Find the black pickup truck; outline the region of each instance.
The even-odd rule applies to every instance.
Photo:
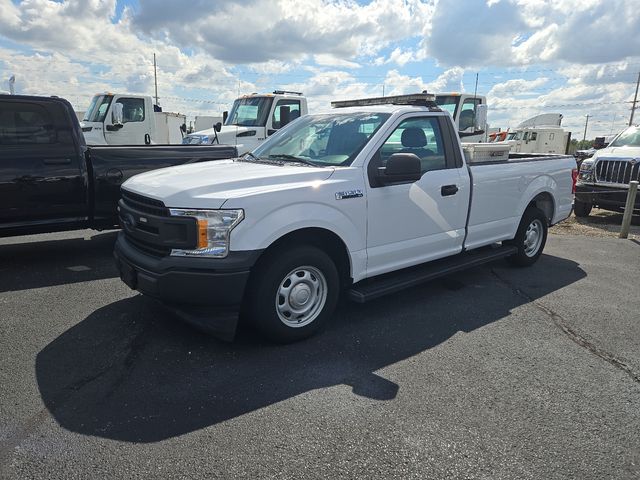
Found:
[[[0,237],[87,228],[100,229],[114,228],[118,225],[117,204],[120,197],[120,184],[131,176],[150,170],[182,164],[236,157],[237,152],[234,146],[153,145],[149,146],[87,146],[77,118],[68,101],[55,97],[0,95]]]

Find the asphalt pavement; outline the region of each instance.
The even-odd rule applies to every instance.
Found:
[[[229,478],[640,479],[640,241],[551,234],[542,259],[532,268],[514,270],[503,261],[454,275],[363,305],[342,302],[327,330],[312,339],[288,346],[271,345],[245,327],[233,343],[223,343],[181,323],[153,302],[128,289],[118,278],[110,256],[116,233],[83,231],[0,240],[0,478]]]

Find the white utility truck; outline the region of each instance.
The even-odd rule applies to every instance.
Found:
[[[561,126],[563,115],[558,113],[550,113],[535,116],[519,124],[516,130],[509,132],[506,139],[513,153],[567,153],[569,148],[571,133],[564,130]]]
[[[121,278],[130,287],[159,300],[186,319],[224,338],[233,338],[239,311],[268,337],[285,343],[312,335],[330,319],[341,291],[357,302],[364,302],[457,270],[504,258],[521,267],[534,264],[544,249],[548,227],[570,216],[577,165],[570,155],[514,155],[488,144],[477,144],[464,151],[451,116],[437,106],[432,95],[418,94],[337,102],[330,113],[308,115],[283,128],[242,158],[172,167],[135,176],[123,184],[119,212],[125,227],[118,237],[114,252]]]
[[[162,112],[161,108],[153,103],[152,97],[138,95],[105,93],[95,95],[81,122],[83,134],[88,145],[125,145],[182,144],[183,133],[186,129],[186,116],[176,113]]]
[[[205,130],[195,132],[184,137],[183,144],[224,144],[236,146],[240,155],[252,150],[283,126],[299,117],[308,114],[307,100],[301,93],[277,90],[270,94],[253,94],[243,96],[235,100],[230,111],[222,113],[225,121]]]

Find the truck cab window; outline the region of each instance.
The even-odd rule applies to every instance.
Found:
[[[265,126],[272,103],[273,98],[257,97],[248,97],[235,100],[226,122],[225,125],[250,126],[256,127],[259,126]]]
[[[272,117],[272,128],[277,129],[281,128],[280,113],[281,115],[281,107],[288,106],[290,110],[290,121],[294,120],[300,116],[300,100],[295,100],[284,99],[278,101],[274,110]]]
[[[412,118],[403,121],[388,138],[379,150],[380,158],[380,166],[384,166],[391,155],[395,153],[413,153],[421,159],[422,173],[433,170],[446,169],[444,146],[437,118],[432,117],[424,118]]]
[[[46,109],[39,105],[35,104],[12,102],[4,106],[0,112],[0,145],[17,145],[50,144],[57,143],[57,136],[51,115]]]
[[[95,122],[103,122],[105,119],[111,103],[113,96],[111,95],[98,95],[93,97],[92,101],[82,121]]]
[[[480,104],[481,100],[477,98],[470,99],[465,99],[462,105],[460,114],[459,127],[459,131],[465,131],[470,128],[473,128],[475,123],[476,106]]]
[[[534,141],[537,140],[537,132],[532,132],[531,135],[530,140]]]
[[[145,112],[144,99],[140,98],[119,98],[115,101],[123,105],[123,123],[136,122],[143,122],[145,118]]]

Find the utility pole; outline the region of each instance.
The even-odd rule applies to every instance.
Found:
[[[156,55],[154,52],[153,56],[154,62],[154,72],[155,92],[155,100],[156,105],[159,105],[158,93],[157,78],[157,68],[156,59]]]
[[[629,125],[630,127],[633,123],[634,114],[635,110],[637,101],[638,92],[638,88],[640,85],[640,71],[638,74],[638,78],[633,102],[630,116]]]
[[[587,114],[586,117],[585,127],[584,131],[583,140],[584,142],[586,140],[586,136],[588,124],[589,119],[591,115]]]

